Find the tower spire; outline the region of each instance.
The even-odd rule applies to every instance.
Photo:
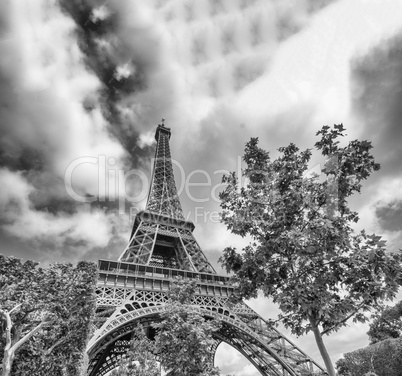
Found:
[[[157,142],[154,165],[149,193],[145,211],[139,212],[135,219],[130,241],[120,257],[120,261],[192,271],[197,272],[216,273],[214,269],[205,256],[192,233],[195,227],[193,223],[185,220],[175,184],[169,142],[171,130],[164,125],[164,118],[158,126],[154,135]]]
[[[146,210],[155,213],[168,216],[170,217],[184,220],[181,204],[178,197],[177,190],[174,179],[169,142],[171,136],[171,132],[170,128],[165,127],[164,123],[165,119],[162,119],[162,124],[158,125],[155,134],[155,138],[157,142],[153,171],[150,189],[146,206]]]

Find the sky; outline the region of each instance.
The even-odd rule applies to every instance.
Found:
[[[218,272],[223,273],[217,261],[223,249],[228,245],[243,246],[246,241],[230,234],[218,220],[220,182],[223,172],[240,170],[244,144],[252,137],[259,137],[261,146],[274,156],[278,148],[293,142],[302,148],[312,147],[317,140],[315,135],[322,125],[345,124],[347,140],[364,139],[372,141],[374,154],[382,169],[365,182],[361,195],[352,198],[350,202],[361,218],[356,228],[383,235],[391,252],[402,245],[402,125],[402,0],[108,0],[4,0],[0,5],[0,180],[3,188],[0,197],[0,253],[42,262],[117,259],[127,243],[135,212],[144,208],[149,185],[154,147],[154,130],[163,117],[172,130],[171,147],[176,179],[184,212],[196,225],[194,233],[203,250]],[[367,327],[352,324],[324,340],[334,361],[344,353],[368,345]],[[224,374],[256,376],[257,372],[235,351],[223,346],[218,349],[217,362]],[[266,299],[261,297],[248,303],[264,318],[274,317],[278,310]],[[320,362],[320,357],[311,336],[295,338],[285,331],[304,351]],[[311,165],[312,171],[320,172],[320,160]]]

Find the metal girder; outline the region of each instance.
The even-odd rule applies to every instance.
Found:
[[[118,261],[137,263],[146,265],[166,267],[200,272],[215,273],[215,271],[202,251],[192,232],[192,228],[183,226],[181,222],[175,222],[163,224],[152,222],[160,216],[151,216],[151,218],[145,218],[140,220],[127,246],[119,258]]]
[[[157,143],[152,180],[147,203],[146,206],[146,210],[174,218],[184,219],[180,202],[178,196],[174,178],[172,164],[169,144],[170,134],[170,129],[163,126],[158,126],[155,137],[157,139]]]

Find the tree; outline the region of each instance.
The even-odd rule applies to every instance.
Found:
[[[402,341],[401,337],[396,339],[387,339],[361,349],[348,353],[344,354],[343,358],[339,359],[336,363],[337,370],[339,376],[391,376],[400,376],[402,367]]]
[[[169,370],[169,375],[176,376],[185,376],[189,375],[196,376],[219,376],[219,369],[213,366],[213,347],[214,341],[211,334],[219,328],[215,321],[207,320],[190,306],[191,302],[197,287],[196,281],[187,282],[182,280],[172,284],[166,309],[161,315],[162,322],[153,325],[157,330],[155,342],[155,347],[156,351],[159,355],[161,363],[164,369]]]
[[[401,281],[401,255],[385,253],[385,243],[379,236],[353,232],[353,226],[359,219],[357,212],[351,210],[347,200],[353,194],[360,191],[362,181],[368,178],[372,172],[381,168],[370,153],[371,142],[354,140],[341,148],[339,140],[345,132],[342,124],[333,127],[325,126],[316,134],[322,138],[314,146],[326,159],[321,177],[316,174],[308,174],[312,150],[301,151],[293,144],[279,148],[279,157],[272,161],[268,153],[259,147],[257,138],[253,138],[246,144],[244,158],[246,165],[243,173],[246,183],[240,187],[241,179],[234,173],[224,176],[225,190],[220,194],[222,213],[222,221],[233,233],[243,236],[249,235],[252,240],[239,254],[233,246],[226,248],[220,260],[227,271],[234,273],[233,279],[238,287],[238,298],[256,297],[259,290],[278,304],[281,312],[278,319],[297,336],[312,331],[329,375],[334,376],[335,371],[323,341],[323,335],[333,332],[345,325],[349,319],[362,322],[368,320],[367,313],[382,306],[384,301],[394,298]]]
[[[394,338],[398,338],[402,336],[402,300],[395,305],[396,306],[391,307],[387,307],[382,311],[376,314],[374,321],[370,324],[370,328],[367,334],[369,334],[370,344],[374,344],[380,341],[387,339]]]
[[[3,353],[2,376],[8,376],[12,372],[15,376],[28,374],[45,375],[79,375],[83,356],[87,340],[90,334],[92,320],[95,310],[95,286],[97,278],[97,271],[95,263],[81,262],[75,267],[70,264],[63,264],[57,263],[45,268],[38,267],[38,263],[29,260],[25,262],[13,257],[0,256],[0,318],[2,325],[1,337]]]
[[[159,368],[155,358],[155,343],[146,337],[144,330],[141,325],[137,325],[131,343],[130,350],[122,359],[118,368],[111,373],[111,376],[159,376],[160,374]]]

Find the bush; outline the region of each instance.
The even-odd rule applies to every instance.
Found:
[[[402,338],[395,339],[388,339],[362,349],[361,349],[345,354],[343,358],[336,363],[337,370],[339,376],[361,376],[367,374],[375,374],[378,376],[401,376],[402,364]]]

